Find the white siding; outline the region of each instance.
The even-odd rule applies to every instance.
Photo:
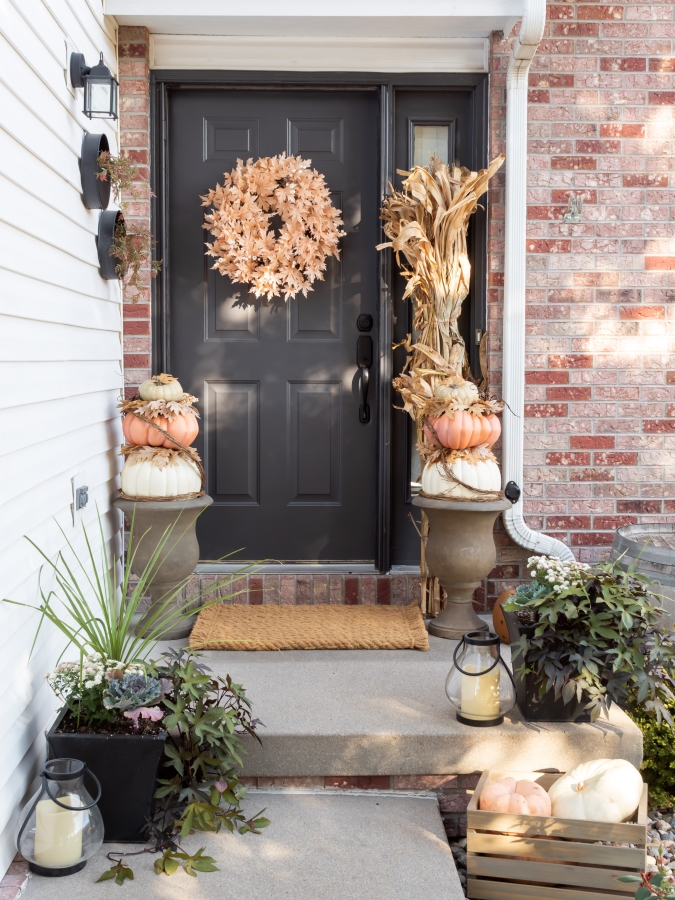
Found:
[[[116,73],[116,24],[104,16],[102,0],[1,0],[0,13],[0,597],[31,603],[38,601],[39,557],[23,536],[28,536],[53,556],[65,543],[56,523],[75,541],[82,525],[73,526],[71,514],[71,476],[81,472],[91,500],[81,520],[94,525],[97,506],[106,517],[106,532],[114,541],[118,523],[109,507],[119,468],[117,452],[121,437],[116,405],[123,386],[120,287],[99,277],[95,240],[99,212],[86,210],[82,203],[78,161],[84,131],[105,132],[114,151],[119,144],[114,123],[87,120],[82,113],[82,91],[72,91],[65,75],[70,50],[84,53],[88,64],[93,64],[101,51],[108,66]],[[18,810],[34,780],[45,754],[44,730],[59,705],[44,679],[63,648],[63,640],[53,628],[44,628],[30,656],[38,617],[17,607],[0,602],[0,878],[15,855],[13,832]]]

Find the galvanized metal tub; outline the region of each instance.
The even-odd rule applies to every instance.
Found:
[[[610,556],[611,560],[620,560],[619,564],[623,569],[635,563],[636,571],[656,581],[654,591],[666,612],[665,619],[671,629],[675,624],[675,524],[638,524],[619,528],[615,534]]]

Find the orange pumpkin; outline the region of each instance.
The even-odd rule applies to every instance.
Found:
[[[132,444],[144,446],[175,448],[176,444],[156,429],[131,413],[127,413],[123,420],[123,432],[127,441]],[[151,419],[161,428],[168,433],[184,446],[189,446],[194,440],[198,433],[199,428],[197,418],[191,414],[177,415],[171,422],[164,416],[158,416]]]
[[[502,606],[511,596],[515,594],[515,589],[505,589],[497,598],[493,610],[493,629],[503,643],[510,644],[510,637]]]
[[[501,425],[496,415],[476,416],[465,410],[456,410],[452,413],[447,413],[435,418],[430,418],[429,422],[434,429],[443,447],[455,450],[462,450],[483,444],[490,446],[495,443],[501,433]],[[427,437],[431,436],[427,429]]]
[[[511,777],[506,777],[489,784],[483,788],[479,801],[479,809],[497,812],[525,815],[551,816],[551,800],[546,791],[538,784],[529,780],[517,780]]]

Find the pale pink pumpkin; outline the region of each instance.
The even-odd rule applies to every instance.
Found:
[[[526,780],[517,781],[511,777],[506,777],[489,784],[484,788],[479,799],[479,808],[483,810],[514,814],[545,816],[551,816],[551,802],[548,794],[541,786],[532,781]]]
[[[177,445],[158,430],[137,417],[131,413],[127,413],[123,420],[123,433],[128,442],[136,445],[171,448],[175,449]],[[197,418],[191,413],[178,415],[171,421],[161,415],[152,419],[159,427],[163,429],[184,446],[189,446],[197,436],[199,429]]]
[[[461,450],[485,444],[489,446],[495,443],[501,433],[501,427],[498,417],[493,414],[481,416],[474,415],[465,410],[456,410],[451,413],[445,413],[438,417],[430,418],[429,423],[434,429],[442,446],[454,450]],[[427,436],[431,437],[430,433],[427,428]]]

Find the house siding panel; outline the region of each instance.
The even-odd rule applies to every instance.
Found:
[[[102,50],[106,63],[117,73],[116,25],[103,16],[102,0],[7,0],[0,14],[0,380],[0,504],[0,596],[33,605],[39,598],[40,558],[23,536],[29,536],[53,558],[68,540],[81,543],[81,523],[95,524],[97,507],[102,514],[107,541],[118,541],[118,516],[108,512],[120,465],[116,450],[121,440],[116,404],[122,388],[121,299],[118,284],[100,279],[95,241],[99,212],[86,210],[82,203],[78,162],[83,133],[104,131],[114,152],[118,145],[115,123],[87,120],[82,113],[82,91],[72,91],[66,79],[67,49],[82,52],[91,65]],[[63,649],[63,639],[53,628],[44,628],[31,654],[38,617],[18,607],[0,604],[0,878],[15,855],[13,833],[18,811],[31,789],[45,754],[44,730],[59,704],[44,679]],[[71,508],[71,477],[78,472],[89,487],[89,505],[73,527]],[[42,572],[42,587],[49,587],[49,578]]]

